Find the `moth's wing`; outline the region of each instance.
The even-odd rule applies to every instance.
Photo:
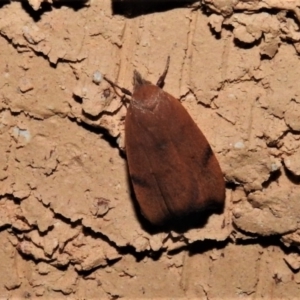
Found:
[[[197,181],[198,196],[196,201],[192,204],[189,204],[196,210],[200,210],[205,209],[211,206],[221,206],[224,204],[225,196],[225,183],[221,169],[217,160],[205,136],[179,101],[167,93],[169,101],[165,101],[165,103],[172,103],[168,110],[170,114],[176,115],[176,118],[172,118],[170,126],[173,128],[174,138],[177,131],[176,148],[181,155],[182,162],[189,170],[193,170],[193,179]]]
[[[162,224],[165,220],[170,218],[170,213],[165,202],[160,185],[157,181],[157,177],[154,171],[155,157],[157,155],[152,155],[156,150],[150,135],[152,130],[144,127],[144,122],[140,122],[143,117],[134,107],[129,106],[126,117],[125,130],[126,153],[130,175],[137,200],[139,204],[143,215],[153,224]]]
[[[140,109],[132,105],[128,109],[125,126],[126,150],[130,174],[133,184],[135,193],[143,214],[151,222],[155,224],[161,224],[173,217],[180,217],[205,208],[215,203],[222,203],[224,199],[224,180],[218,163],[206,139],[179,101],[165,92],[163,97],[153,112]]]

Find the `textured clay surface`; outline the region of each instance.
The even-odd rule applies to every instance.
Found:
[[[136,298],[259,299],[294,299],[300,296],[300,61],[300,1],[268,0],[264,1],[204,0],[200,3],[148,1],[146,6],[140,2],[102,0],[71,2],[30,0],[0,3],[0,243],[0,299],[99,299]],[[103,79],[104,75],[127,89],[132,90],[132,75],[135,68],[151,82],[156,82],[170,54],[171,62],[164,89],[179,99],[208,139],[220,163],[227,184],[225,209],[222,214],[212,214],[199,225],[182,230],[154,230],[143,218],[133,197],[128,175],[124,145],[124,121],[127,106],[121,100],[122,93],[116,91]]]

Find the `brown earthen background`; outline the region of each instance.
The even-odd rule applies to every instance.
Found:
[[[148,4],[149,11],[139,10],[138,3],[122,3],[116,14],[110,0],[93,0],[75,9],[73,2],[63,6],[57,1],[30,0],[26,3],[16,1],[0,5],[0,208],[0,299],[36,298],[51,299],[147,298],[252,299],[297,299],[300,294],[300,141],[300,52],[300,1],[269,1],[205,0],[192,6],[182,2],[172,3],[164,11],[154,11],[158,4]],[[205,226],[182,232],[166,232],[154,233],[145,228],[131,199],[125,160],[122,154],[124,143],[124,119],[126,109],[107,83],[101,79],[104,74],[131,90],[132,73],[135,68],[153,83],[162,71],[168,55],[172,58],[164,89],[181,100],[210,142],[219,160],[228,185],[225,211],[220,215],[212,214]]]

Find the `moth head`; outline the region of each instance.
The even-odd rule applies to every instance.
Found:
[[[140,87],[144,85],[148,85],[152,83],[144,79],[138,71],[134,70],[133,79],[133,83],[134,91],[136,90]]]

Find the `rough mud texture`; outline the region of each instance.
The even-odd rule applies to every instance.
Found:
[[[131,2],[91,1],[73,7],[54,1],[30,0],[26,3],[17,1],[1,4],[0,13],[0,223],[0,299],[40,298],[51,299],[150,298],[169,297],[208,299],[260,298],[269,299],[294,299],[300,296],[300,88],[299,82],[300,74],[300,1],[269,1],[207,0],[200,4],[172,3],[161,12],[157,3],[147,6],[148,11]],[[146,223],[132,197],[124,152],[124,121],[126,107],[112,88],[103,79],[103,74],[130,90],[133,70],[138,69],[148,80],[155,82],[163,69],[168,55],[172,58],[164,89],[180,99],[212,145],[227,181],[226,204],[223,214],[212,214],[205,224],[180,232],[166,230],[157,232]]]

